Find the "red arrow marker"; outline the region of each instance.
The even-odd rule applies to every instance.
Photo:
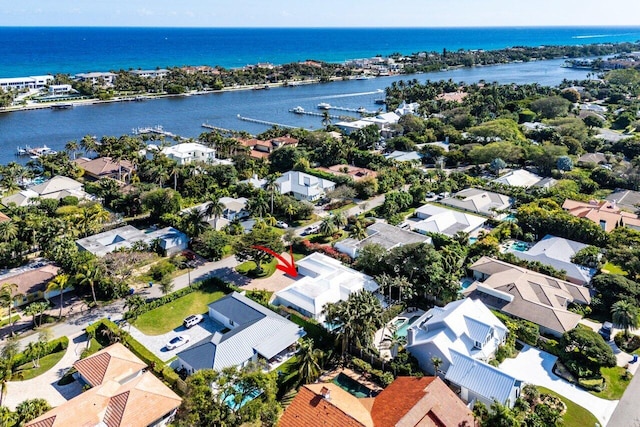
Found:
[[[290,262],[288,261],[279,254],[276,253],[270,249],[265,247],[255,245],[251,247],[265,252],[273,256],[278,259],[280,263],[275,267],[282,271],[286,274],[292,277],[297,277],[298,274],[295,265],[295,261],[292,253],[292,249],[290,246]]]

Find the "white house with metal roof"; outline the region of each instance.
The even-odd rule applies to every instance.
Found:
[[[520,393],[523,386],[523,382],[493,366],[468,356],[455,350],[451,350],[452,364],[446,373],[445,379],[460,388],[459,397],[472,407],[478,400],[489,408],[495,400],[512,408]]]
[[[215,154],[215,149],[206,146],[198,143],[182,143],[162,149],[162,153],[166,155],[169,158],[175,161],[180,165],[184,165],[196,161],[208,163],[216,163]]]
[[[506,250],[520,259],[532,262],[540,262],[541,264],[550,266],[558,270],[565,270],[567,281],[579,285],[587,285],[598,270],[572,263],[571,259],[575,254],[588,245],[574,241],[550,235],[546,235],[544,238],[526,251],[520,251],[512,247]]]
[[[458,232],[472,233],[480,228],[487,220],[486,218],[435,205],[431,204],[426,204],[415,210],[415,215],[419,220],[410,223],[413,230],[423,234],[430,233],[440,233],[452,237]]]
[[[17,206],[25,206],[34,203],[34,199],[40,198],[47,199],[53,199],[60,200],[68,196],[73,196],[80,200],[91,198],[83,189],[83,184],[71,178],[64,176],[54,176],[54,177],[40,184],[36,185],[12,195],[2,198],[2,204],[8,206],[13,203]]]
[[[17,77],[13,78],[0,78],[0,89],[7,91],[11,90],[34,89],[42,89],[50,83],[54,82],[54,76],[50,75],[42,75],[40,76]]]
[[[384,222],[378,221],[366,228],[367,237],[361,240],[351,238],[347,238],[335,243],[335,249],[352,257],[356,258],[360,249],[371,244],[377,244],[388,250],[392,249],[399,246],[415,243],[431,243],[431,238],[424,235],[407,230],[388,224]]]
[[[509,196],[493,192],[475,188],[468,188],[458,192],[451,197],[443,198],[439,203],[459,209],[486,216],[500,218],[506,216],[505,212],[500,213],[497,211],[504,211],[508,209],[512,206],[512,200]]]
[[[323,307],[327,304],[347,300],[351,294],[364,290],[374,292],[380,287],[371,277],[343,265],[340,261],[316,252],[309,255],[296,263],[299,275],[304,276],[287,287],[275,293],[273,304],[292,308],[304,315],[312,318],[320,322],[324,321]]]
[[[293,353],[295,345],[299,339],[306,335],[304,329],[274,312],[239,293],[235,292],[209,304],[209,317],[219,325],[220,330],[207,338],[178,353],[178,365],[189,373],[204,369],[220,370],[231,366],[242,367],[253,362],[258,362],[261,358],[271,364]]]
[[[470,299],[464,299],[449,303],[444,307],[435,307],[426,312],[407,329],[407,350],[417,359],[422,369],[431,374],[435,374],[432,358],[437,357],[443,362],[438,369],[445,374],[453,363],[452,351],[456,351],[477,360],[489,360],[495,353],[499,345],[503,344],[507,333],[507,328],[482,302]]]
[[[76,244],[80,250],[84,250],[92,253],[97,256],[102,256],[119,249],[126,249],[131,248],[136,242],[140,242],[150,245],[156,240],[162,249],[169,255],[179,252],[187,248],[189,240],[187,235],[172,227],[168,227],[147,232],[138,229],[130,225],[126,225],[121,227],[76,240]]]
[[[549,188],[556,184],[556,180],[549,178],[543,178],[533,173],[523,169],[517,169],[509,172],[492,181],[492,182],[505,185],[511,186],[528,188],[534,186],[538,187]]]
[[[327,192],[335,189],[335,182],[297,171],[288,171],[276,180],[280,194],[285,194],[290,193],[298,200],[314,201],[321,198]]]

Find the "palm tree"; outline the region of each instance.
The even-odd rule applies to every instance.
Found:
[[[25,350],[25,354],[30,358],[32,358],[32,363],[34,368],[38,368],[40,365],[40,358],[45,352],[47,346],[46,342],[38,340],[38,341],[28,343],[28,344]]]
[[[0,224],[0,241],[9,242],[17,238],[18,232],[18,227],[14,221],[10,220],[11,221],[5,221]]]
[[[334,215],[333,214],[333,219],[336,226],[340,228],[344,228],[347,224],[348,222],[346,217],[343,212],[339,212]]]
[[[23,425],[45,413],[52,408],[45,399],[39,398],[35,398],[33,399],[28,399],[20,403],[16,407],[16,414],[19,419],[19,425]]]
[[[638,319],[639,312],[635,306],[628,301],[624,300],[620,300],[612,305],[611,311],[612,315],[612,319],[614,323],[624,329],[625,336],[629,336],[629,330],[638,328],[640,323]]]
[[[295,215],[297,211],[297,209],[295,205],[291,203],[289,203],[285,208],[285,214],[287,214],[291,223],[293,215]]]
[[[268,175],[265,179],[266,179],[265,190],[270,193],[270,212],[273,216],[274,206],[274,197],[276,190],[279,190],[280,186],[276,181],[281,174],[278,173]]]
[[[174,284],[172,280],[169,276],[165,276],[160,282],[160,289],[164,296],[165,295],[166,295],[172,291],[174,287]]]
[[[7,361],[0,364],[0,408],[7,390],[7,383],[13,379],[14,375],[12,363]]]
[[[321,364],[324,357],[324,353],[320,349],[314,348],[313,340],[309,338],[303,338],[299,345],[297,368],[299,381],[299,384],[308,384],[313,382],[320,376],[321,370]]]
[[[319,231],[323,236],[328,237],[329,237],[336,233],[338,230],[333,218],[333,217],[334,216],[324,217],[319,227]]]
[[[69,283],[69,276],[66,274],[60,274],[51,280],[47,286],[46,291],[49,292],[53,292],[58,291],[60,296],[60,303],[59,318],[62,318],[63,301],[64,295],[64,291],[71,287]]]
[[[433,363],[435,375],[438,375],[440,366],[442,365],[443,361],[439,357],[435,356],[434,355],[431,359],[432,365]]]
[[[0,288],[0,298],[2,302],[8,309],[8,313],[10,329],[10,336],[13,336],[13,329],[14,321],[11,320],[13,305],[14,307],[16,297],[20,295],[17,291],[18,291],[18,285],[13,283],[4,283]]]
[[[332,122],[331,117],[331,116],[328,110],[325,110],[322,115],[322,125],[326,127],[330,126]]]
[[[224,210],[226,209],[225,205],[218,200],[212,201],[208,204],[205,212],[208,217],[214,217],[214,226],[213,228],[217,230],[217,222],[220,217],[224,215]]]
[[[94,306],[98,305],[97,304],[97,300],[95,292],[95,286],[100,282],[102,274],[101,270],[97,266],[93,265],[86,265],[81,266],[81,271],[76,274],[75,278],[79,285],[83,286],[88,285],[91,290]]]
[[[276,225],[277,221],[276,217],[270,214],[267,214],[264,218],[264,223],[267,225],[272,226],[272,227]]]
[[[42,314],[48,309],[49,305],[47,302],[42,301],[38,302],[35,302],[28,305],[25,309],[25,314],[32,315],[32,320],[35,328],[41,326],[42,318]],[[37,316],[40,320],[40,325],[36,320]]]
[[[261,192],[247,201],[247,208],[254,216],[256,215],[262,218],[267,212],[269,208],[268,203],[264,196],[264,192]]]
[[[356,220],[351,229],[349,235],[353,238],[357,240],[362,240],[366,238],[367,237],[367,233],[360,220]]]
[[[77,159],[76,158],[76,153],[79,149],[80,147],[76,140],[71,140],[65,144],[65,151],[72,154],[73,160]]]
[[[79,145],[83,150],[85,153],[92,152],[98,153],[98,144],[96,140],[93,136],[87,135],[85,135],[81,140]]]
[[[205,231],[209,226],[206,220],[207,216],[207,212],[196,208],[192,208],[186,213],[182,216],[181,221],[183,227],[189,236],[193,238],[197,237]]]
[[[398,352],[399,348],[407,344],[406,336],[400,335],[397,330],[396,326],[391,326],[390,329],[389,334],[386,334],[382,342],[387,345],[391,353],[391,357],[393,358],[397,357]]]

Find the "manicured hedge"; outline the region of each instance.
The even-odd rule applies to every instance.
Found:
[[[62,351],[68,348],[69,341],[68,337],[64,336],[48,342],[46,346],[45,350],[40,356],[40,358],[44,357],[48,355]],[[26,352],[21,352],[16,355],[13,361],[14,366],[20,366],[26,363],[33,361],[36,357],[29,357]]]

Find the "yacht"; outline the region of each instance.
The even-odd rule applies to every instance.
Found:
[[[297,114],[301,114],[305,113],[305,112],[304,108],[300,106],[296,106],[296,107],[292,109],[292,112]]]
[[[327,110],[331,108],[331,105],[329,103],[325,103],[323,102],[324,103],[319,103],[317,106],[318,109],[322,109]]]

